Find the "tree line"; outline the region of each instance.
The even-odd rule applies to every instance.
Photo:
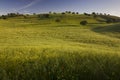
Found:
[[[89,16],[93,16],[95,18],[100,17],[106,20],[104,21],[107,23],[115,23],[120,22],[120,17],[113,16],[109,14],[103,13],[98,13],[92,12],[91,14],[85,13],[84,14],[84,15]]]
[[[82,13],[86,16],[92,16],[94,18],[100,17],[106,20],[104,21],[107,23],[113,23],[120,22],[120,18],[115,16],[111,16],[110,14],[103,13],[105,14],[101,13],[91,12],[93,13],[88,14],[90,13]],[[37,17],[42,19],[46,18],[50,18],[50,15],[53,14],[55,15],[56,14],[66,15],[67,14],[79,15],[79,12],[66,11],[64,12],[58,13],[49,11],[51,12],[43,14],[38,14],[34,13],[31,15],[36,15]],[[28,18],[26,17],[30,15],[29,14],[25,14],[15,13],[9,13],[6,15],[2,15],[1,14],[0,19],[6,19],[11,17],[15,17],[22,16],[25,18]],[[82,24],[84,25],[88,23],[87,21],[83,21],[79,23]],[[60,19],[57,19],[54,21],[59,22],[60,22]]]

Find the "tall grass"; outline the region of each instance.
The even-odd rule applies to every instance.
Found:
[[[63,16],[59,14],[60,15],[52,15],[52,17],[51,18],[42,20],[37,18],[38,17],[34,16],[31,17],[30,15],[28,19],[24,19],[21,17],[11,18],[4,20],[0,20],[0,80],[119,80],[120,78],[120,45],[119,32],[115,33],[116,32],[111,32],[111,30],[117,30],[112,27],[117,25],[109,24],[102,24],[92,17],[91,16],[87,17],[83,15],[67,15]],[[87,20],[90,24],[83,26],[79,25],[79,22],[83,19]],[[57,23],[55,21],[56,17],[62,19],[61,22]],[[113,25],[113,26],[109,28],[109,25]],[[118,29],[119,24],[118,23],[117,28]],[[92,24],[92,23],[96,23],[97,24]],[[108,32],[106,31],[109,30]]]
[[[109,51],[108,52],[104,51],[98,51],[93,49],[93,50],[79,48],[77,49],[71,48],[65,49],[58,47],[60,48],[46,48],[30,47],[8,48],[8,47],[1,50],[0,51],[0,80],[82,80],[80,79],[89,80],[112,80],[118,80],[120,79],[119,75],[120,75],[119,71],[120,69],[120,55],[117,53]]]

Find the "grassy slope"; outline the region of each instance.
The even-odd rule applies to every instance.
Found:
[[[77,15],[63,15],[57,14],[59,15],[51,15],[51,18],[47,19],[40,19],[35,16],[29,16],[26,20],[22,17],[10,18],[6,20],[0,20],[0,74],[0,80],[20,80],[18,79],[25,80],[40,80],[38,79],[47,80],[63,80],[61,79],[70,80],[78,80],[82,79],[89,80],[111,80],[109,79],[115,80],[119,80],[120,76],[119,78],[120,72],[119,74],[120,61],[119,63],[120,58],[119,51],[120,53],[119,24],[107,24],[99,22],[98,19],[102,19],[100,18],[95,19],[91,16]],[[80,20],[86,20],[90,23],[88,25],[84,26],[79,25]],[[57,18],[61,19],[61,22],[58,23],[54,21]]]

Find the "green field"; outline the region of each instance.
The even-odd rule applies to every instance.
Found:
[[[35,15],[31,15],[26,18],[22,16],[10,18],[4,20],[0,18],[0,80],[120,80],[120,23],[112,23],[108,24],[100,21],[104,20],[104,19],[100,17],[95,18],[92,16],[78,15],[66,14],[68,15],[56,14],[52,14],[51,13],[50,18],[39,18]],[[89,24],[82,26],[84,25],[80,25],[80,21],[87,20]],[[57,19],[61,19],[60,20],[59,22],[54,21]]]

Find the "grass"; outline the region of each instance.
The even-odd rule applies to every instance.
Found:
[[[64,16],[60,14],[52,15],[51,13],[51,18],[47,19],[40,19],[36,17],[38,16],[28,16],[26,20],[22,17],[19,17],[11,18],[4,20],[0,20],[0,80],[118,80],[120,79],[119,74],[120,76],[119,70],[120,72],[120,51],[119,26],[120,24],[110,24],[102,23],[98,21],[99,17],[96,19],[91,16],[77,15],[64,15]],[[85,26],[83,26],[78,23],[83,20],[87,20],[89,24]],[[61,18],[61,22],[55,22],[56,17],[57,18]]]

